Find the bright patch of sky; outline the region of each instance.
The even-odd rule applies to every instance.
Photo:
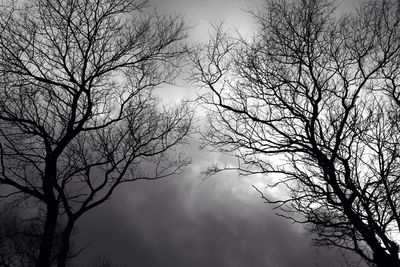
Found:
[[[254,35],[256,30],[255,21],[249,11],[256,11],[261,9],[266,0],[150,0],[150,4],[155,7],[158,12],[172,16],[177,15],[182,15],[187,26],[189,27],[187,44],[191,45],[195,45],[207,43],[211,34],[213,33],[212,26],[223,22],[224,28],[230,32],[237,31],[244,37],[248,37]],[[185,69],[175,85],[165,85],[155,92],[163,99],[164,103],[171,104],[175,104],[184,99],[193,99],[196,95],[196,88],[185,79],[189,76]],[[338,5],[338,12],[351,12],[359,4],[360,0],[342,0],[333,2]]]

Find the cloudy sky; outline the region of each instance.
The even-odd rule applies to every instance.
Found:
[[[115,193],[110,201],[84,216],[78,226],[76,238],[76,247],[88,246],[77,259],[77,266],[90,266],[90,262],[97,256],[102,255],[117,265],[154,267],[159,266],[190,267],[249,267],[253,266],[266,267],[278,267],[341,266],[342,259],[338,251],[310,247],[310,237],[305,234],[301,226],[293,224],[276,216],[270,206],[264,204],[258,193],[252,188],[253,184],[261,186],[267,181],[268,177],[240,177],[235,173],[224,173],[204,180],[199,173],[213,162],[223,162],[229,159],[219,154],[198,150],[198,144],[195,139],[187,148],[187,153],[192,156],[192,163],[182,175],[156,181],[142,181],[130,184],[126,184]],[[257,8],[263,0],[153,0],[161,12],[173,14],[184,14],[187,22],[191,25],[190,40],[194,42],[205,41],[208,35],[209,23],[224,20],[229,27],[236,28],[246,34],[252,31],[252,20],[244,10]],[[178,87],[165,88],[159,94],[172,100],[184,95],[194,95],[196,88],[182,84]],[[354,4],[344,0],[342,7],[349,8]]]

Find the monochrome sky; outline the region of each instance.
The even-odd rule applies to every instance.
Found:
[[[155,181],[141,181],[125,185],[115,192],[111,200],[85,215],[78,225],[76,236],[76,247],[88,246],[77,258],[77,266],[89,266],[92,259],[100,255],[109,259],[117,265],[153,267],[160,266],[187,267],[280,267],[341,266],[342,258],[338,251],[312,247],[310,243],[311,237],[306,234],[302,227],[276,216],[272,207],[265,204],[251,185],[256,185],[261,189],[271,176],[241,177],[235,172],[225,173],[205,179],[199,173],[212,163],[232,161],[226,155],[198,150],[199,142],[195,138],[186,149],[187,154],[192,157],[192,163],[181,175]],[[244,11],[258,8],[264,0],[151,0],[159,12],[169,14],[183,14],[190,28],[188,41],[194,43],[207,41],[211,23],[225,22],[227,27],[233,29],[237,28],[242,34],[251,34],[255,29],[250,15]],[[181,81],[178,86],[163,87],[158,93],[169,103],[184,96],[193,97],[198,89]],[[349,0],[342,0],[341,9],[347,10],[356,3]]]

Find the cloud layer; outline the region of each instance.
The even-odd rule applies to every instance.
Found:
[[[271,208],[263,203],[258,194],[250,185],[257,179],[238,177],[236,173],[226,173],[203,180],[198,173],[213,156],[203,151],[194,156],[195,164],[188,168],[183,175],[156,181],[142,181],[127,185],[116,193],[111,201],[82,218],[77,237],[78,246],[83,246],[89,242],[92,244],[78,257],[79,266],[86,266],[95,255],[104,255],[118,265],[155,267],[160,266],[169,266],[182,267],[186,266],[231,267],[260,266],[270,267],[311,266],[339,266],[341,258],[335,251],[329,251],[310,247],[309,238],[303,232],[301,226],[294,225],[276,216]]]

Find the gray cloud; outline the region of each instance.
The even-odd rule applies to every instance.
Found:
[[[252,179],[239,177],[235,174],[229,173],[202,180],[197,171],[204,166],[192,165],[181,177],[171,177],[163,180],[132,183],[120,189],[111,201],[83,218],[78,230],[77,241],[79,246],[91,241],[91,246],[82,253],[77,261],[79,266],[86,266],[91,258],[99,254],[107,256],[115,263],[128,266],[145,266],[149,267],[164,266],[182,267],[186,266],[231,267],[260,266],[270,267],[311,266],[339,266],[340,257],[335,251],[319,250],[310,246],[308,237],[302,232],[302,228],[276,216],[270,208],[263,203],[259,196],[251,187]],[[197,154],[194,160],[206,164],[205,158],[212,158],[206,151]]]

